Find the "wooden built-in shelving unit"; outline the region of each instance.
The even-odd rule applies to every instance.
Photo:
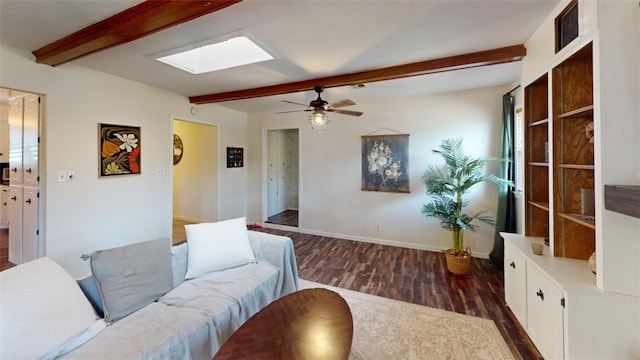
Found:
[[[592,197],[595,184],[595,175],[593,133],[593,58],[592,44],[588,44],[566,60],[554,68],[552,73],[553,133],[553,153],[554,232],[554,255],[585,260],[595,251],[595,217],[589,206],[594,200],[585,200],[585,192],[591,192]]]
[[[549,238],[549,151],[548,144],[549,124],[548,101],[549,86],[547,73],[525,88],[525,157],[526,161],[525,172],[525,194],[527,203],[525,209],[526,224],[525,235]]]
[[[595,186],[595,175],[593,132],[593,46],[589,44],[544,75],[525,87],[525,156],[526,160],[525,181],[526,212],[525,217],[525,236],[553,237],[553,256],[586,260],[595,251],[595,217],[586,198],[592,197]],[[549,235],[550,221],[553,221],[553,234]],[[553,112],[549,113],[549,95]]]

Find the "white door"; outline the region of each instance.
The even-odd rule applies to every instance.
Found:
[[[505,301],[520,323],[523,328],[527,328],[527,286],[526,260],[513,249],[510,245],[506,245],[504,251],[504,281]]]
[[[527,270],[527,331],[536,346],[545,359],[562,359],[564,356],[564,323],[564,309],[561,303],[563,296],[561,290],[555,286],[536,269],[531,265]]]
[[[8,227],[9,219],[9,186],[0,186],[1,191],[0,192],[0,228],[4,228]]]
[[[274,215],[278,213],[278,171],[269,171],[268,176],[267,190],[268,194],[268,216]]]
[[[9,115],[8,115],[10,131],[10,153],[9,157],[10,167],[10,183],[15,184],[22,184],[23,178],[22,179],[23,171],[22,163],[23,153],[23,133],[22,129],[23,123],[23,97],[10,99],[9,104]]]
[[[22,216],[23,190],[22,186],[9,186],[9,241],[8,258],[11,263],[16,264],[22,264]]]
[[[38,258],[38,195],[38,189],[25,187],[23,191],[22,241],[22,262],[28,262]]]
[[[24,98],[23,123],[23,153],[22,157],[23,177],[23,182],[25,185],[38,186],[38,129],[40,109],[40,97],[34,94],[30,94]]]

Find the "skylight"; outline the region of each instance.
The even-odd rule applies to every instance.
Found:
[[[272,55],[245,35],[230,38],[226,40],[202,46],[176,53],[156,58],[157,60],[193,74],[200,74],[274,59]]]

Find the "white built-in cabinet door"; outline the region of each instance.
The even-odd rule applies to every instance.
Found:
[[[8,121],[0,121],[0,162],[9,162],[9,125]]]
[[[563,292],[546,278],[540,271],[533,266],[528,266],[527,271],[527,332],[544,358],[548,360],[564,358],[564,319]]]
[[[10,147],[9,151],[10,175],[10,183],[15,184],[23,184],[23,167],[22,163],[23,153],[23,134],[22,130],[23,122],[23,110],[24,98],[21,97],[9,99],[9,113],[8,117],[10,130]]]
[[[22,228],[22,262],[28,262],[38,258],[38,198],[38,189],[36,188],[24,187],[23,194],[23,205]]]
[[[23,182],[25,185],[38,186],[38,131],[40,111],[40,96],[31,94],[24,97],[23,130],[23,153],[22,157],[23,175]]]
[[[9,235],[8,258],[10,263],[17,264],[22,264],[22,214],[23,192],[23,186],[9,186]]]
[[[505,299],[506,303],[519,321],[523,328],[527,329],[527,263],[525,258],[519,254],[507,243],[504,250],[504,277]]]
[[[0,186],[0,228],[4,228],[8,227],[9,219],[9,186]]]

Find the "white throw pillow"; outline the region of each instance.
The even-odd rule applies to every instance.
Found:
[[[209,272],[222,270],[247,264],[256,260],[251,246],[246,226],[246,218],[240,218],[212,223],[205,223],[185,225],[187,240],[187,250],[188,254],[186,279],[194,278]]]
[[[44,257],[1,272],[0,273],[0,359],[50,359],[64,352],[69,351],[88,340],[85,332],[90,329],[93,336],[104,327],[104,322],[99,320],[92,306],[74,279],[61,267],[53,261]]]

